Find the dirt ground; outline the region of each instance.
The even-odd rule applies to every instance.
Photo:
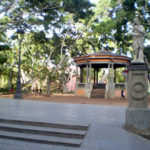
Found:
[[[128,106],[128,100],[126,99],[117,98],[113,99],[94,98],[90,98],[80,97],[75,96],[72,94],[55,94],[50,97],[42,96],[38,95],[36,96],[32,95],[28,96],[27,95],[23,97],[23,99],[28,100],[41,101],[54,102],[65,103],[80,104],[84,104],[101,105],[105,105],[122,106]],[[0,95],[0,97],[7,98],[13,98],[13,94],[9,94],[11,95]],[[149,101],[149,107],[150,105],[150,99]]]

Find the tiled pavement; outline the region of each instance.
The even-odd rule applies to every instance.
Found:
[[[126,107],[112,106],[100,106],[80,104],[67,104],[59,103],[41,102],[33,101],[17,100],[0,98],[0,118],[21,120],[38,121],[63,123],[76,124],[82,124],[86,123],[91,125],[87,134],[80,148],[67,147],[43,144],[24,142],[12,140],[0,139],[0,150],[58,150],[150,150],[150,141],[144,138],[129,132],[124,129],[125,119],[125,113]]]

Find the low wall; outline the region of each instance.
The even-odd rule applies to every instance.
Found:
[[[77,89],[76,91],[76,95],[78,96],[82,96],[85,97],[85,89]]]
[[[115,89],[115,97],[117,98],[121,98],[121,89]],[[127,90],[124,90],[124,94],[127,99]]]

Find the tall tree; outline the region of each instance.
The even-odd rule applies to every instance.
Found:
[[[132,49],[131,44],[132,46],[132,35],[131,35],[133,19],[137,16],[141,19],[141,23],[142,23],[145,29],[146,33],[149,33],[150,18],[149,13],[150,15],[150,2],[147,0],[111,0],[113,1],[105,0],[100,0],[95,11],[97,15],[97,19],[93,22],[92,27],[93,31],[95,34],[99,34],[98,39],[99,37],[99,43],[102,45],[100,46],[106,49],[112,49],[112,47],[114,47],[125,52],[129,50],[131,51]],[[144,37],[149,39],[148,36]]]
[[[66,53],[68,53],[68,47],[69,43],[75,41],[76,35],[75,30],[70,30],[69,23],[70,18],[73,18],[74,23],[83,19],[85,20],[85,23],[87,23],[89,19],[88,19],[92,12],[90,7],[94,6],[87,0],[39,0],[33,0],[35,1],[29,0],[0,0],[1,7],[0,14],[1,14],[0,21],[0,33],[12,30],[15,32],[19,29],[23,29],[26,32],[24,42],[23,40],[22,47],[23,51],[22,56],[22,69],[31,77],[29,81],[22,84],[26,86],[26,83],[30,83],[30,80],[34,80],[39,74],[40,70],[44,69],[44,68],[48,69],[50,63],[55,66],[55,69],[47,72],[47,78],[51,79],[61,66],[66,58]],[[46,38],[46,34],[51,34],[50,39]],[[18,47],[16,46],[12,46],[13,50]],[[44,62],[45,65],[41,64]],[[70,46],[69,50],[71,50]]]

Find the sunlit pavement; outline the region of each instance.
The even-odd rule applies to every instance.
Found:
[[[45,144],[31,143],[4,139],[0,139],[0,150],[34,150],[32,149],[41,150],[150,150],[150,141],[144,138],[129,132],[124,129],[125,119],[125,113],[126,107],[114,106],[99,106],[93,105],[73,104],[42,102],[33,101],[8,99],[0,98],[0,118],[19,120],[38,121],[44,122],[75,123],[86,123],[91,125],[87,134],[80,148],[76,148],[59,146]]]

